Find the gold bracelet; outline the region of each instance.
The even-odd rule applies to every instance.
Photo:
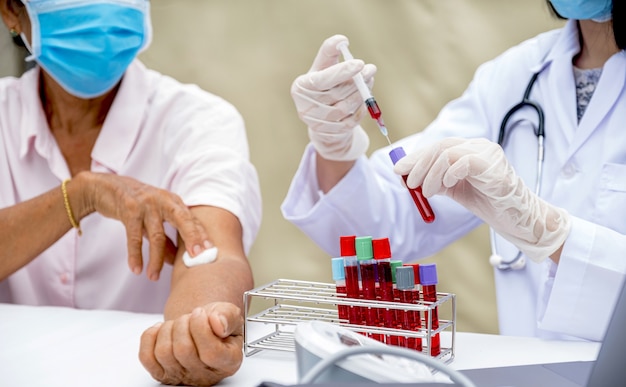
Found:
[[[76,228],[78,231],[78,235],[81,236],[82,234],[82,230],[81,230],[79,222],[77,222],[75,218],[71,209],[67,192],[66,185],[71,179],[68,178],[62,182],[61,188],[62,190],[65,208],[66,209],[69,220],[73,228]]]

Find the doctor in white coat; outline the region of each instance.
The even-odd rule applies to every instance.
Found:
[[[390,236],[394,257],[408,262],[431,255],[486,221],[494,231],[492,245],[500,334],[560,339],[602,340],[626,271],[626,52],[626,12],[623,5],[608,0],[550,1],[556,13],[569,19],[564,28],[544,33],[515,47],[479,67],[464,95],[446,105],[434,122],[423,131],[373,153],[369,159],[364,155],[370,142],[359,123],[364,113],[362,100],[351,78],[360,72],[370,86],[376,67],[356,59],[342,62],[336,44],[348,38],[338,35],[324,41],[310,71],[294,80],[291,92],[301,119],[307,124],[310,140],[281,209],[285,218],[302,230],[330,255],[337,256],[339,235]],[[407,186],[422,188],[436,215],[434,223],[425,224],[397,175],[408,175]],[[539,164],[538,110],[526,104],[510,116],[498,145],[504,115],[519,102],[529,87],[529,99],[539,105],[545,126],[544,161]],[[401,145],[408,155],[393,165],[388,151]]]

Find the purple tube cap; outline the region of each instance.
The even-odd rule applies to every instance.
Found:
[[[421,264],[419,268],[420,276],[420,281],[422,286],[435,285],[438,283],[436,264]]]
[[[402,147],[398,147],[393,149],[389,152],[389,155],[394,165],[398,162],[397,161],[406,156],[406,154],[403,148]]]

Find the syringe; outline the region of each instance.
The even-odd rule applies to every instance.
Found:
[[[358,90],[362,97],[371,116],[377,123],[381,133],[385,136],[391,146],[391,142],[388,136],[388,132],[382,118],[382,113],[377,103],[366,84],[361,73],[357,73],[353,78]],[[421,186],[413,189],[407,187],[413,200],[425,223],[432,223],[435,219],[435,215],[426,197],[423,196]],[[354,59],[348,48],[348,42],[342,41],[337,45],[337,49],[341,52],[345,60],[349,60]],[[392,149],[389,155],[394,165],[398,160],[406,155],[402,147]],[[407,176],[402,176],[406,184]]]
[[[365,82],[361,73],[357,73],[353,78],[358,90],[362,97],[372,119],[376,121],[380,131],[387,140],[391,146],[391,142],[388,135],[388,131],[385,125],[382,117],[382,113],[377,103]],[[336,46],[341,52],[345,60],[349,60],[354,59],[348,48],[348,42],[342,41]]]

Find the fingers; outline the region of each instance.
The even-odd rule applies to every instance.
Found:
[[[150,280],[155,281],[159,279],[164,262],[173,263],[177,252],[177,248],[165,233],[163,225],[164,221],[168,221],[179,229],[182,238],[186,238],[192,250],[195,246],[195,256],[210,245],[206,238],[204,229],[187,208],[177,200],[172,203],[158,204],[159,200],[147,197],[142,203],[143,209],[134,211],[129,208],[127,212],[135,215],[126,216],[122,221],[126,226],[129,268],[136,274],[140,274],[143,268],[142,249],[144,235],[149,243],[149,259],[146,274]],[[161,213],[173,214],[164,217]],[[197,247],[202,243],[203,248]],[[163,211],[163,207],[169,208]],[[173,208],[178,205],[179,209]]]
[[[335,94],[339,94],[340,89],[339,86],[346,83],[345,87],[349,87],[353,85],[352,78],[357,74],[362,71],[365,65],[363,61],[359,59],[350,60],[338,63],[330,67],[316,71],[307,73],[306,77],[297,78],[299,85],[307,90],[316,91],[327,91],[335,88]]]
[[[216,335],[223,338],[233,335],[243,335],[243,320],[241,310],[240,308],[233,304],[225,302],[217,302],[212,304],[207,310],[210,318],[211,326]]]
[[[499,169],[502,165],[506,165],[506,159],[500,146],[495,143],[482,138],[464,140],[458,139],[451,139],[450,145],[444,152],[448,161],[448,166],[442,181],[444,186],[451,187],[461,180],[480,180],[480,176],[486,173],[491,169]]]
[[[342,35],[336,35],[324,40],[309,71],[295,79],[291,86],[291,94],[296,106],[299,117],[308,127],[309,138],[319,155],[325,159],[339,161],[350,161],[356,159],[366,152],[369,141],[366,134],[359,127],[359,123],[366,111],[363,100],[353,79],[355,75],[361,74],[365,83],[371,88],[376,67],[370,64],[366,65],[362,60],[349,58],[343,61],[340,60],[341,52],[337,46],[341,43],[348,44],[348,39]]]
[[[140,343],[139,360],[152,377],[157,380],[163,380],[165,374],[165,370],[157,360],[155,353],[157,339],[162,323],[159,323],[148,329],[141,335]]]
[[[177,194],[141,182],[130,177],[94,172],[91,176],[94,195],[89,199],[93,208],[103,216],[121,221],[126,228],[128,256],[128,266],[133,273],[140,274],[143,268],[142,245],[144,234],[150,243],[150,260],[146,271],[149,278],[157,281],[164,262],[173,263],[176,255],[176,249],[165,233],[163,223],[167,222],[175,228],[184,242],[190,256],[195,256],[206,249],[213,247],[203,226]]]
[[[191,211],[182,201],[177,195],[170,194],[170,197],[162,207],[162,215],[164,220],[169,222],[172,226],[176,228],[181,238],[184,242],[188,253],[192,257],[196,256],[206,249],[213,247],[208,238],[206,231],[198,219],[193,215]]]
[[[143,225],[141,217],[132,217],[125,222],[127,240],[128,262],[129,267],[132,272],[137,275],[141,273],[143,269],[142,248]]]
[[[330,124],[347,122],[349,118],[358,115],[362,115],[365,108],[362,98],[354,87],[353,93],[345,97],[335,100],[334,97],[331,103],[320,103],[312,98],[318,98],[318,96],[313,97],[300,95],[293,98],[301,100],[307,99],[306,103],[302,103],[298,112],[300,116],[308,125],[311,129],[315,130],[332,131],[325,125]],[[356,117],[344,129],[352,129],[358,121]],[[319,99],[330,100],[328,96],[325,97],[320,95]],[[334,132],[335,128],[331,130]]]
[[[332,105],[335,101],[340,100],[357,91],[355,83],[352,78],[360,72],[365,82],[370,88],[373,86],[374,76],[377,70],[376,66],[372,64],[365,64],[361,59],[352,59],[322,70],[306,73],[296,78],[292,85],[291,92],[292,96],[302,94],[306,95],[324,104]]]
[[[468,140],[457,138],[447,138],[432,145],[416,150],[398,161],[394,167],[394,172],[401,175],[407,175],[406,185],[411,188],[421,186],[423,195],[429,197],[441,192],[443,178],[449,167],[461,156],[450,149]]]
[[[489,170],[496,170],[507,168],[507,162],[500,146],[488,140],[480,138],[475,139],[447,138],[432,145],[413,152],[397,162],[394,168],[394,172],[401,175],[408,175],[407,184],[411,189],[421,185],[424,196],[429,197],[433,195],[442,193],[446,190],[456,186],[462,181],[468,181],[471,185],[481,184],[483,174],[489,174]]]
[[[340,42],[348,42],[347,36],[339,35],[335,35],[326,39],[322,44],[315,58],[310,71],[318,71],[333,65],[339,62],[339,57],[341,54],[337,47]]]
[[[172,335],[173,341],[171,344],[172,349],[171,353],[172,357],[170,360],[172,367],[177,367],[178,365],[187,371],[187,378],[192,375],[197,374],[196,379],[205,379],[208,375],[207,368],[211,372],[219,368],[215,364],[205,363],[200,359],[199,352],[201,348],[196,345],[191,333],[192,331],[190,321],[194,313],[183,316],[176,320],[173,325]],[[213,345],[212,352],[220,352],[220,350]],[[209,325],[206,320],[204,326]],[[196,310],[202,311],[201,307]],[[210,335],[210,332],[203,332]],[[164,365],[167,370],[167,365]]]
[[[146,231],[146,235],[149,241],[149,260],[146,274],[151,281],[158,281],[162,267],[165,259],[166,247],[168,239],[165,234],[162,221],[160,218],[153,213],[148,213],[144,221],[144,226]]]
[[[330,128],[327,124],[346,123],[339,130],[346,130],[354,128],[358,123],[365,112],[364,102],[352,78],[362,68],[366,83],[371,86],[376,69],[375,65],[367,65],[363,67],[362,61],[356,61],[360,65],[353,70],[343,71],[351,67],[354,61],[348,61],[316,73],[308,73],[300,76],[292,83],[291,93],[300,117],[312,130],[333,131],[337,128]]]
[[[215,303],[216,308],[211,310],[207,310],[199,308],[193,311],[190,320],[190,331],[202,362],[229,375],[233,374],[240,366],[242,359],[242,352],[243,338],[242,333],[243,321],[239,309],[234,305],[227,303]],[[220,344],[216,348],[216,343]]]
[[[361,73],[365,82],[370,89],[370,91],[373,87],[374,83],[374,75],[375,75],[377,71],[377,67],[373,64],[365,64]]]
[[[191,313],[147,329],[141,337],[139,357],[142,364],[154,379],[166,384],[212,385],[225,377],[232,375],[239,367],[243,358],[242,349],[243,342],[242,331],[243,322],[239,308],[232,304],[219,302],[210,304],[203,308],[197,308]]]

